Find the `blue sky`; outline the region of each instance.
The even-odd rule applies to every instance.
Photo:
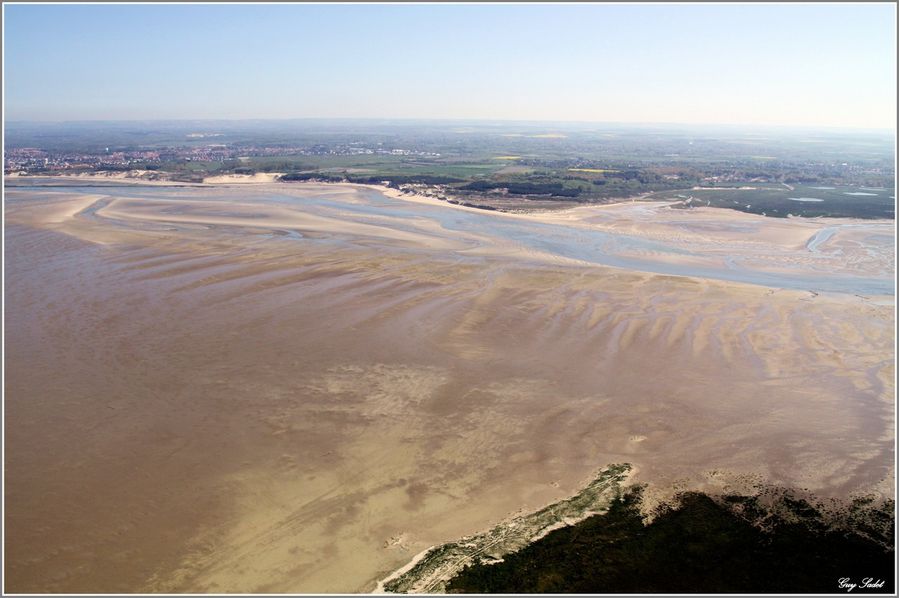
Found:
[[[804,125],[894,129],[896,108],[895,9],[893,4],[697,5],[4,5],[5,110],[7,120],[362,117],[369,118],[439,118]]]

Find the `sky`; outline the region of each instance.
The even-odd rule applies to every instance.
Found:
[[[4,3],[4,107],[7,121],[293,118],[388,118],[522,120],[816,126],[896,130],[896,13],[894,4],[749,4],[399,5],[19,5]]]

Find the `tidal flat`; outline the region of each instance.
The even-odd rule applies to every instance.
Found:
[[[7,188],[5,209],[6,293],[6,591],[18,592],[367,592],[426,549],[490,530],[499,522],[578,494],[606,464],[629,463],[648,509],[685,490],[737,493],[761,483],[805,490],[822,498],[894,497],[894,222],[765,217],[716,208],[674,210],[662,202],[586,207],[542,215],[493,214],[354,185],[264,184],[259,186]]]

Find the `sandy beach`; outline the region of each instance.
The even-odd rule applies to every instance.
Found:
[[[359,185],[225,182],[193,188],[7,189],[6,477],[7,592],[366,592],[428,547],[489,528],[502,518],[574,495],[600,467],[629,461],[659,499],[678,489],[738,489],[762,482],[806,489],[820,496],[892,495],[894,407],[893,222],[769,218],[714,208],[675,210],[666,204],[635,202],[541,214],[497,214]],[[762,283],[800,279],[793,288]]]

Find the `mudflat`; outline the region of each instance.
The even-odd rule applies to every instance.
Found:
[[[627,461],[658,498],[678,489],[737,489],[760,481],[809,490],[821,496],[892,495],[894,398],[893,223],[765,218],[724,209],[673,210],[662,204],[626,204],[520,217],[482,213],[416,198],[391,197],[361,185],[273,185],[260,186],[8,189],[6,209],[6,591],[15,592],[366,592],[427,547],[487,529],[504,517],[571,496],[605,464]]]

